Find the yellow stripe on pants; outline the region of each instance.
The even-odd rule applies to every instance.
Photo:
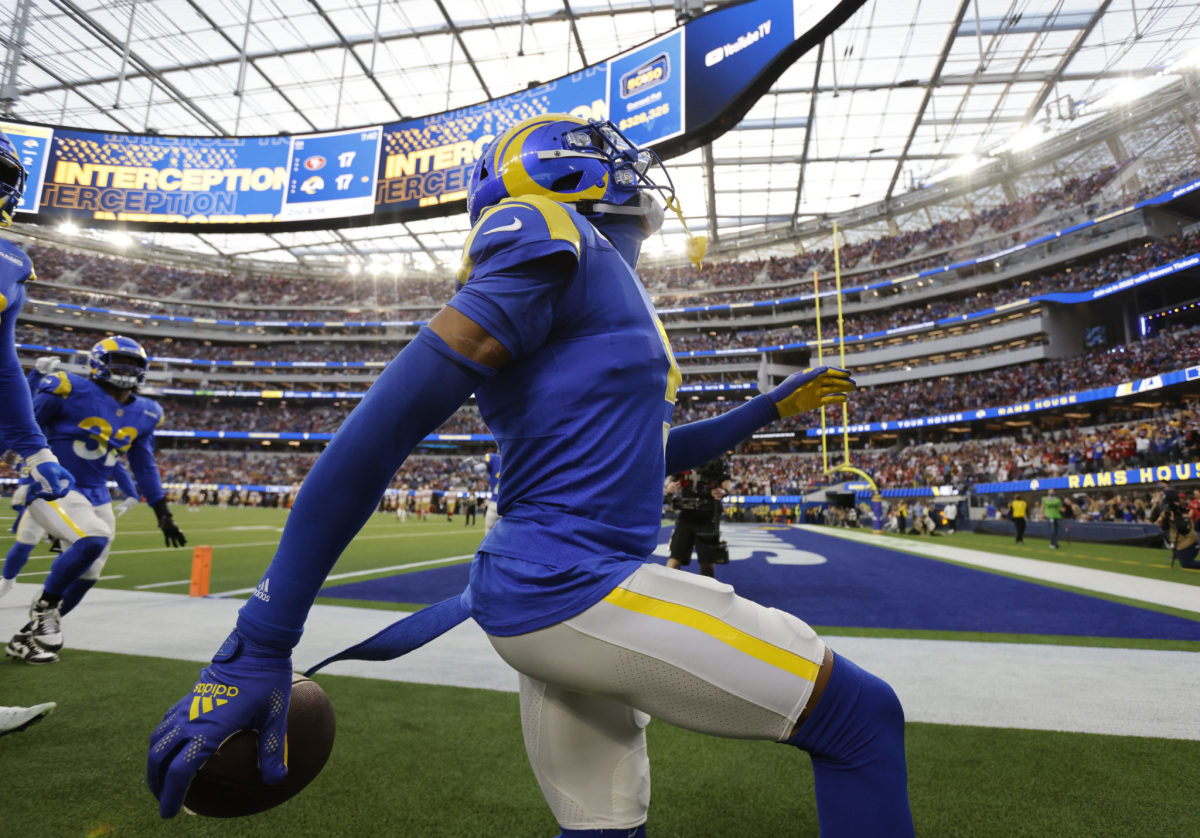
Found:
[[[86,533],[76,525],[56,501],[47,501],[53,510],[54,509],[66,524],[81,538],[86,537]]]
[[[651,597],[618,587],[605,597],[606,602],[634,612],[680,624],[700,631],[748,655],[806,680],[815,682],[821,665],[748,634],[702,611],[686,606]]]

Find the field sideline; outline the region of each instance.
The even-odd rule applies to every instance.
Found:
[[[550,836],[556,832],[524,759],[510,672],[489,674],[458,654],[478,641],[465,626],[412,657],[422,672],[437,670],[439,656],[458,671],[441,683],[482,684],[490,689],[397,682],[368,670],[318,675],[339,711],[339,733],[331,763],[311,788],[278,810],[232,823],[185,817],[160,825],[143,777],[146,738],[163,711],[188,688],[203,658],[271,557],[284,516],[279,510],[205,508],[196,514],[176,509],[190,548],[166,550],[148,509],[138,508],[120,521],[117,543],[95,600],[64,622],[68,643],[60,665],[37,668],[6,661],[0,681],[0,704],[57,700],[60,710],[43,724],[0,741],[0,765],[37,765],[49,791],[6,801],[1,835],[87,836],[155,834],[249,836],[294,831],[323,835]],[[959,649],[962,669],[935,689],[950,712],[964,711],[964,721],[944,725],[910,720],[908,731],[912,801],[920,835],[1200,835],[1200,820],[1188,779],[1200,759],[1200,724],[1164,738],[980,726],[988,715],[967,678],[1012,685],[992,699],[1015,704],[1024,693],[1040,701],[1040,690],[1022,687],[1022,668],[1049,659],[1096,661],[1087,693],[1061,703],[1102,707],[1133,682],[1133,698],[1122,699],[1129,714],[1154,716],[1162,698],[1188,712],[1186,694],[1194,695],[1200,642],[1188,639],[1046,635],[857,627],[851,624],[819,627],[862,663],[879,649],[904,650],[884,677],[919,684],[931,650]],[[790,749],[705,738],[656,723],[649,728],[655,779],[650,833],[657,836],[817,834],[808,762]],[[402,523],[377,514],[333,571],[346,582],[385,580],[403,572],[460,573],[483,533],[456,520]],[[1003,538],[958,535],[926,543],[1045,561],[1044,568],[1114,571],[1129,577],[1131,591],[1143,580],[1183,592],[1173,607],[1115,593],[1087,593],[1087,597],[1116,608],[1133,602],[1153,620],[1197,621],[1189,595],[1200,596],[1200,574],[1166,569],[1165,551],[1074,545],[1057,556],[1036,541],[1015,552]],[[353,633],[363,620],[381,624],[429,599],[408,602],[321,596]],[[213,600],[183,599],[194,543],[213,545]],[[0,621],[18,621],[32,587],[25,584],[0,603]],[[137,631],[132,603],[157,602],[158,631]],[[37,584],[50,562],[41,547],[20,581]],[[994,651],[1009,669],[987,673],[974,662],[979,649]],[[894,539],[916,553],[938,552],[915,539]],[[298,667],[312,662],[307,635],[295,658]],[[1073,597],[1083,590],[1070,583],[1046,582]],[[139,633],[150,635],[136,655],[128,653]],[[763,528],[743,528],[752,547]],[[783,548],[769,561],[795,564]],[[1154,662],[1139,680],[1138,661]],[[926,698],[912,702],[921,719]],[[774,570],[805,574],[803,566]]]

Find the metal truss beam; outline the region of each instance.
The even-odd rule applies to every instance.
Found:
[[[271,90],[283,100],[300,118],[306,122],[313,131],[319,130],[317,126],[285,92],[259,67],[254,58],[247,56],[247,62],[267,83]],[[197,14],[204,21],[233,48],[241,52],[239,45],[230,37],[228,33],[213,20],[196,0],[187,0],[188,4]]]
[[[1073,60],[1082,46],[1111,4],[1111,0],[1102,0],[1098,8],[1073,40],[1055,68],[1051,73],[1051,78],[1046,81],[1026,112],[1024,121],[1027,123],[1032,121],[1059,81],[1066,69]]]
[[[902,171],[904,163],[923,118],[942,70],[947,61],[957,35],[957,31],[972,0],[962,0],[948,36],[944,44],[929,82],[926,86],[921,104],[917,112],[885,195],[885,200],[890,198]]]
[[[344,42],[354,47],[416,39],[423,37],[492,29],[520,25],[522,18],[518,15],[485,20],[464,21],[456,24],[434,25],[381,34],[374,32],[367,35],[346,38]],[[644,0],[640,2],[613,3],[585,8],[575,7],[572,12],[576,20],[594,17],[609,17],[625,14],[673,10],[673,0]],[[146,77],[154,73],[169,73],[203,69],[240,63],[241,55],[235,43],[234,54],[154,69],[143,68],[125,75],[126,80]],[[344,46],[341,40],[302,45],[282,50],[267,50],[246,54],[249,62],[340,48]],[[22,95],[49,93],[83,85],[112,83],[120,80],[118,74],[81,80],[75,80],[21,90]],[[565,20],[568,16],[563,9],[546,12],[531,12],[526,15],[526,23],[531,24]]]
[[[229,134],[222,125],[194,102],[135,52],[128,50],[128,59],[171,95],[173,99],[219,135]],[[50,0],[54,5],[85,28],[104,45],[120,54],[126,54],[126,45],[95,20],[72,0]],[[129,79],[133,74],[125,73],[114,80]]]
[[[338,27],[325,11],[317,0],[309,0],[310,4],[338,39],[344,50],[349,53],[359,67],[364,76],[372,81],[380,94],[392,109],[397,119],[403,118],[403,113],[393,100],[388,92],[375,76],[373,70],[366,65]]]
[[[563,0],[563,5],[568,18],[571,31],[583,66],[587,67],[589,63],[584,52],[583,44],[577,27],[575,15],[571,7],[569,0]]]
[[[983,85],[1042,84],[1056,80],[1054,71],[1024,71],[1020,72],[947,75],[931,79],[909,79],[896,82],[861,83],[855,84],[823,85],[815,88],[816,93],[834,93],[885,91],[908,88],[928,88],[931,82],[935,88],[964,87]],[[1141,72],[1100,71],[1092,72],[1063,73],[1056,79],[1061,82],[1111,80],[1122,80],[1155,76],[1156,70],[1148,69]],[[773,88],[766,95],[799,95],[812,93],[813,88]]]
[[[493,98],[485,80],[469,51],[462,36],[461,30],[448,13],[442,0],[433,0],[446,22],[449,30],[454,36],[458,45],[480,84],[487,98]]]
[[[800,160],[800,170],[796,187],[796,192],[793,212],[791,218],[791,224],[793,228],[797,223],[799,217],[804,185],[805,171],[811,139],[812,127],[815,123],[815,112],[818,95],[819,81],[824,55],[825,43],[823,39],[819,46],[816,59],[812,87],[810,94],[809,111],[806,120],[806,129]]]

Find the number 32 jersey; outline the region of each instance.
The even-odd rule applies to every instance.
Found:
[[[163,410],[157,402],[143,396],[135,396],[124,404],[117,402],[94,381],[72,373],[57,372],[41,377],[37,382],[34,394],[34,413],[60,463],[75,476],[77,489],[96,506],[111,501],[107,484],[122,455],[127,455],[139,489],[150,504],[164,497],[154,457],[153,432],[163,421]]]

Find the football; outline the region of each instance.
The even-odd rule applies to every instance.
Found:
[[[212,817],[239,817],[258,813],[285,802],[311,782],[322,769],[330,755],[335,734],[335,718],[331,702],[320,686],[306,677],[296,674],[293,681],[287,720],[287,778],[276,786],[267,785],[261,778],[259,770],[257,732],[243,730],[228,738],[199,770],[190,785],[183,804],[191,813]]]

